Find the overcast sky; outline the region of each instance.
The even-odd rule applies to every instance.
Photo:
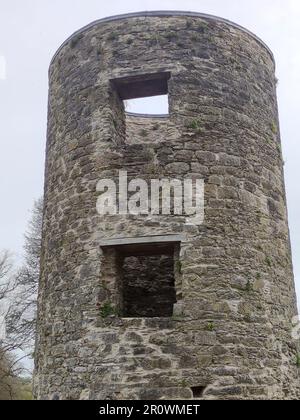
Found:
[[[63,41],[76,30],[92,21],[110,15],[146,10],[186,10],[214,14],[231,20],[244,26],[255,33],[267,43],[274,53],[277,64],[277,76],[279,80],[278,93],[287,191],[294,264],[298,294],[300,298],[300,222],[297,217],[300,212],[299,184],[300,180],[299,144],[300,118],[299,94],[300,90],[300,0],[252,0],[247,2],[239,0],[138,0],[111,0],[106,2],[98,0],[0,0],[0,191],[0,250],[4,248],[12,250],[18,259],[22,256],[23,235],[33,202],[42,195],[47,106],[47,71],[52,56]]]

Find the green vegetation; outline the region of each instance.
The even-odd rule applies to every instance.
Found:
[[[273,121],[271,125],[271,129],[273,133],[273,134],[277,134],[278,132],[278,130],[277,125],[275,121]]]
[[[206,330],[211,332],[215,330],[215,326],[213,322],[209,322],[206,326]]]
[[[115,309],[110,302],[106,302],[100,309],[100,315],[102,318],[106,318],[110,316],[116,315],[116,311]]]
[[[250,280],[248,280],[246,286],[246,290],[247,292],[251,292],[252,290],[252,286]]]
[[[179,259],[177,262],[176,260],[176,268],[179,274],[182,274],[182,263]]]
[[[143,137],[147,137],[149,133],[144,129],[142,129],[141,131],[140,129],[139,135]]]
[[[117,33],[116,32],[112,32],[108,35],[107,40],[112,41],[116,40],[118,37]]]
[[[196,119],[186,124],[186,128],[187,128],[194,131],[196,133],[200,133],[202,130],[202,126],[201,128],[202,122],[200,120],[196,120]]]
[[[22,366],[18,362],[11,352],[7,352],[0,347],[0,400],[32,400],[32,389],[31,378],[27,378],[21,377],[23,370]]]
[[[265,262],[266,260],[266,264],[269,266],[267,267],[270,267],[272,266],[272,262],[270,257],[267,256]]]
[[[178,38],[178,34],[175,32],[174,31],[167,33],[165,36],[165,37],[169,42],[175,40],[179,39]]]
[[[19,379],[18,394],[18,400],[31,400],[33,399],[32,392],[32,387],[31,378],[21,378]]]
[[[75,36],[71,39],[70,43],[70,47],[72,48],[75,48],[78,43],[82,37],[81,35],[77,35],[79,36]]]
[[[198,26],[198,30],[203,33],[205,29],[207,29],[208,24],[207,23],[203,21],[204,22],[200,22]]]
[[[180,386],[184,388],[188,387],[188,383],[186,379],[182,379],[179,383],[179,387]]]
[[[162,36],[156,33],[152,34],[151,34],[148,39],[151,43],[152,45],[155,44],[159,44],[160,41],[161,43],[165,41],[165,38]]]
[[[184,320],[184,315],[172,315],[172,320],[175,321],[180,321]]]
[[[251,323],[252,321],[251,315],[250,314],[246,314],[244,318],[244,321],[247,323]]]

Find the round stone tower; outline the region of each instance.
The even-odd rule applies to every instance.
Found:
[[[45,199],[35,376],[35,395],[40,399],[279,399],[299,397],[298,350],[292,338],[292,320],[297,314],[288,226],[276,93],[275,65],[272,53],[262,41],[240,26],[219,18],[196,13],[162,11],[137,13],[101,19],[76,32],[59,49],[50,65],[50,89],[45,181]],[[139,177],[147,182],[153,179],[204,179],[204,223],[194,223],[183,214],[126,214],[125,210],[110,214],[100,214],[96,207],[101,193],[98,181],[105,179],[118,181],[120,171],[127,174],[128,182]],[[168,94],[169,115],[138,115],[126,113],[124,103],[127,99]],[[119,184],[115,201],[121,196]]]

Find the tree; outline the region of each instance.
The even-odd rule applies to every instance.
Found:
[[[18,384],[17,377],[14,372],[14,361],[12,357],[7,351],[4,351],[0,346],[0,400],[10,400],[16,398],[17,392],[17,386]]]
[[[38,285],[39,281],[40,267],[41,238],[42,232],[43,202],[44,200],[40,199],[33,204],[32,216],[29,222],[27,231],[25,235],[25,243],[24,247],[25,253],[24,263],[17,272],[14,279],[12,297],[13,295],[13,304],[10,305],[6,316],[6,327],[8,339],[16,344],[18,349],[26,352],[27,356],[32,355],[34,344],[36,323],[37,303]]]
[[[25,243],[24,247],[25,253],[24,265],[16,273],[14,284],[14,294],[13,298],[14,304],[10,306],[6,318],[7,334],[10,339],[17,343],[18,347],[24,351],[32,351],[34,343],[36,318],[38,285],[39,280],[42,224],[43,200],[36,201],[33,208],[32,215],[25,237]]]
[[[12,354],[12,350],[11,346],[6,339],[6,335],[4,317],[6,309],[9,304],[9,297],[14,289],[14,283],[12,280],[12,261],[10,255],[6,250],[0,254],[0,330],[0,400],[13,399],[17,393],[17,376],[19,373],[20,366],[17,360]]]
[[[24,373],[21,362],[24,358],[32,358],[34,344],[36,324],[37,299],[40,265],[43,202],[41,199],[35,202],[32,212],[32,216],[29,222],[27,231],[25,235],[25,243],[24,248],[25,252],[23,265],[18,270],[14,271],[12,261],[8,252],[2,252],[0,255],[0,399],[19,399],[25,395],[28,400],[28,381],[20,378],[21,373]],[[5,313],[6,337],[1,330],[1,309]]]

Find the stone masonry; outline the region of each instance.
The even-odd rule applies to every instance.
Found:
[[[276,93],[275,65],[272,53],[257,37],[237,25],[222,19],[196,13],[174,12],[145,12],[102,19],[91,24],[71,36],[57,52],[50,66],[49,116],[46,155],[44,220],[35,365],[35,397],[40,399],[297,399],[300,395],[297,345],[291,335],[293,317],[297,315],[288,226]],[[117,178],[120,170],[127,170],[129,178],[201,178],[205,180],[205,221],[201,226],[187,224],[184,216],[138,215],[99,215],[96,209],[98,181],[103,178]],[[169,96],[169,116],[151,116],[125,113],[123,99],[167,92]],[[108,239],[124,241],[124,246],[101,246]],[[148,244],[133,245],[138,238],[148,238]],[[154,243],[160,237],[171,239]],[[182,239],[173,243],[174,234]],[[125,245],[128,237],[133,244]]]

